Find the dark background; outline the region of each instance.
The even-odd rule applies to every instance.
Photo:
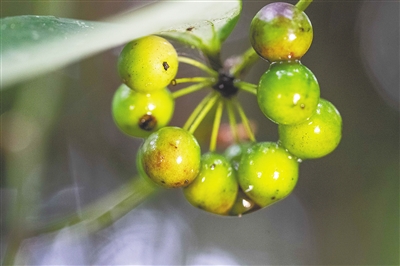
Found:
[[[21,250],[26,264],[204,264],[208,263],[256,265],[289,264],[398,265],[399,259],[399,1],[314,1],[306,11],[314,27],[314,41],[302,62],[314,72],[320,84],[322,97],[329,100],[337,107],[343,118],[343,138],[337,150],[322,159],[306,161],[301,164],[298,184],[291,196],[275,205],[240,218],[230,218],[215,216],[194,208],[187,203],[179,190],[162,191],[119,220],[110,228],[90,237],[83,234],[80,238],[66,239],[63,233],[27,240]],[[72,211],[79,211],[82,206],[122,185],[136,174],[135,157],[141,140],[129,138],[118,131],[112,120],[110,106],[113,94],[120,82],[116,72],[116,61],[121,47],[117,47],[47,75],[2,91],[1,95],[2,147],[2,169],[1,184],[3,213],[7,213],[9,204],[15,195],[13,175],[24,175],[32,177],[27,190],[37,187],[36,180],[41,180],[40,193],[40,208],[43,214],[51,217]],[[2,1],[1,17],[26,14],[49,15],[88,20],[98,20],[144,3],[139,1],[131,2],[90,1],[84,2]],[[249,47],[248,30],[251,19],[268,1],[243,1],[243,13],[238,25],[224,47],[223,57],[241,53]],[[277,141],[277,127],[262,115],[257,106],[255,97],[242,92],[239,96],[248,116],[258,124],[257,140]],[[189,113],[198,101],[198,97],[186,96],[178,99],[172,125],[182,126]],[[255,83],[269,66],[260,60],[244,80]],[[2,251],[8,228],[2,218]],[[180,76],[199,74],[190,68],[180,70]],[[47,118],[48,112],[57,112],[56,119]],[[209,128],[198,132],[199,139]],[[183,46],[177,45],[179,51],[188,51]],[[47,129],[45,133],[39,133],[44,124]]]

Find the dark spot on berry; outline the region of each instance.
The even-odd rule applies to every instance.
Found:
[[[298,29],[302,32],[304,32],[306,30],[302,27],[301,27]]]
[[[165,184],[166,182],[163,180],[161,180],[161,183]]]
[[[176,150],[178,148],[175,144],[170,142],[169,145],[175,148]]]
[[[151,115],[147,114],[145,114],[139,119],[139,123],[138,123],[140,128],[146,131],[152,131],[156,126],[157,125],[157,121],[155,117]]]
[[[189,27],[185,30],[187,31],[191,31],[195,28],[193,27]]]
[[[168,70],[169,66],[167,62],[164,62],[162,63],[165,70],[166,72]]]
[[[216,166],[215,164],[212,164],[210,167],[211,170],[214,170]]]
[[[271,200],[275,200],[277,198],[275,197],[271,197]]]
[[[233,77],[228,74],[221,72],[220,71],[217,83],[213,86],[213,89],[219,92],[223,97],[228,98],[229,98],[237,94],[238,90],[238,88],[234,86],[234,77]]]
[[[301,104],[300,107],[302,109],[306,108],[305,107],[305,104]]]
[[[171,85],[174,86],[177,84],[176,79],[174,79],[171,81]]]
[[[189,180],[187,179],[185,179],[184,184],[188,184],[189,182]]]

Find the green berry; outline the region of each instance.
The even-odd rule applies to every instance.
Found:
[[[297,183],[298,175],[298,163],[296,159],[283,148],[276,143],[272,142],[262,142],[253,145],[252,147],[248,148],[242,156],[238,172],[239,183],[243,191],[257,204],[261,207],[265,207],[286,197],[291,193]]]
[[[234,205],[233,205],[228,214],[231,216],[241,216],[244,214],[252,212],[259,209],[259,208],[255,203],[255,202],[248,197],[241,189],[239,189]]]
[[[316,109],[320,95],[320,90],[318,82],[313,73],[306,67],[299,62],[278,62],[270,65],[268,71],[263,74],[260,80],[257,95],[258,104],[262,112],[272,121],[279,124],[294,124],[303,122],[312,116]]]
[[[150,179],[159,185],[168,188],[173,188],[187,186],[195,179],[199,172],[200,168],[201,152],[199,144],[193,135],[184,129],[176,127],[163,127],[149,136],[142,145],[142,159],[143,169]]]
[[[253,145],[253,143],[251,142],[245,142],[243,143],[236,143],[231,145],[225,150],[224,155],[230,162],[236,172],[238,170],[240,162],[242,155],[245,150]]]
[[[234,170],[227,159],[222,155],[214,153],[207,153],[202,156],[201,163],[201,169],[196,179],[188,186],[183,189],[184,194],[187,200],[194,206],[212,213],[224,215],[231,209],[235,201],[238,190],[238,184],[236,179]]]
[[[300,124],[294,125],[279,125],[278,129],[281,144],[292,154],[302,159],[313,159],[322,157],[332,152],[338,145],[341,139],[342,133],[342,120],[341,116],[333,104],[326,100],[320,99],[316,112],[310,119]]]
[[[112,105],[112,113],[115,122],[121,131],[131,136],[138,137],[146,137],[160,128],[166,126],[172,118],[174,111],[174,100],[171,93],[167,88],[151,93],[142,93],[132,90],[123,83],[117,90],[114,95]]]
[[[153,92],[164,88],[169,85],[176,75],[178,70],[178,56],[173,46],[165,39],[161,37],[151,35],[133,41],[127,44],[123,49],[118,59],[118,72],[124,83],[132,89],[140,92],[147,93]]]
[[[288,3],[278,2],[271,3],[263,7],[252,20],[250,28],[250,40],[253,47],[260,56],[272,62],[282,60],[289,60],[300,59],[307,51],[311,45],[313,37],[313,29],[310,21],[306,14],[298,9],[294,6]]]

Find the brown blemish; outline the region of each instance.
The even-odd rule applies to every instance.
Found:
[[[157,125],[157,119],[153,116],[148,114],[144,114],[139,120],[138,124],[140,128],[146,131],[152,131]]]
[[[176,79],[173,79],[171,82],[172,87],[173,86],[177,85]]]
[[[195,28],[193,27],[189,27],[185,30],[187,31],[191,31]]]
[[[169,68],[169,64],[167,62],[163,62],[162,64],[163,66],[165,71],[167,71]]]

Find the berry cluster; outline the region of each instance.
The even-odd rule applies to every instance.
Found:
[[[182,187],[184,195],[192,205],[214,214],[237,216],[268,206],[288,196],[293,190],[298,180],[299,164],[302,160],[322,157],[333,151],[340,142],[342,123],[341,117],[336,108],[328,101],[320,98],[320,88],[315,75],[299,61],[310,47],[313,36],[312,26],[306,14],[296,6],[279,2],[266,5],[256,15],[252,21],[250,29],[250,39],[253,47],[249,53],[257,54],[270,63],[269,69],[261,76],[258,86],[239,79],[240,67],[233,66],[229,69],[216,69],[190,58],[178,56],[173,46],[164,38],[157,36],[148,36],[128,43],[121,52],[118,63],[118,71],[124,83],[116,91],[112,105],[113,117],[118,127],[125,133],[131,136],[146,138],[137,155],[137,168],[141,176],[148,178],[158,185],[167,188],[175,188]],[[266,117],[278,125],[279,137],[278,142],[257,142],[237,96],[239,91],[246,91],[256,95],[259,107]],[[167,126],[173,114],[175,99],[207,87],[212,91],[198,104],[183,127]],[[211,132],[209,151],[202,154],[199,144],[193,134],[208,112],[216,106],[215,117]],[[226,108],[232,133],[236,141],[222,153],[216,152],[217,138],[222,115],[224,108]],[[179,63],[185,63],[199,68],[210,75],[205,77],[176,78]],[[242,142],[238,136],[236,120],[237,113],[245,127],[249,141]],[[193,82],[194,84],[171,93],[166,86]]]

